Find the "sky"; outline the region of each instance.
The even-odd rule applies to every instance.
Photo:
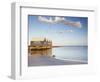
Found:
[[[74,17],[66,16],[49,16],[43,15],[45,16],[33,15],[28,15],[28,29],[29,37],[28,35],[29,40],[28,40],[29,42],[28,43],[30,44],[30,41],[34,38],[46,38],[50,40],[52,40],[53,45],[56,46],[62,46],[60,45],[69,46],[84,46],[88,45],[88,40],[87,42],[88,34],[88,18],[86,17],[76,17],[72,16]]]

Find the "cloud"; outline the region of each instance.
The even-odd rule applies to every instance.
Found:
[[[39,15],[38,20],[45,23],[53,23],[51,16],[48,20],[46,17],[40,16]]]
[[[40,16],[39,15],[38,20],[45,23],[50,23],[54,24],[55,23],[59,23],[65,20],[64,17],[53,17],[55,18],[51,17],[47,18],[42,16]]]
[[[78,21],[79,22],[74,22],[67,20],[66,20],[62,22],[65,23],[63,24],[70,26],[81,28],[82,26],[80,22]]]
[[[57,23],[63,22],[65,19],[64,17],[55,17],[55,18],[54,22]]]
[[[71,21],[68,20],[63,17],[51,17],[47,18],[42,16],[38,16],[38,20],[42,22],[50,24],[49,23],[51,24],[62,23],[66,25],[76,27],[81,28],[82,26],[80,22],[80,21],[75,22]]]
[[[62,34],[63,33],[73,33],[75,31],[71,30],[66,30],[58,32]]]

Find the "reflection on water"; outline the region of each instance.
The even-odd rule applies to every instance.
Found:
[[[88,47],[86,46],[72,46],[70,47],[67,46],[63,47],[58,47],[47,49],[33,50],[30,51],[29,49],[29,55],[36,57],[43,56],[50,56],[51,58],[51,56],[56,58],[58,59],[62,59],[66,60],[64,59],[75,60],[84,61],[88,61]]]
[[[50,49],[46,49],[34,50],[29,50],[29,55],[38,57],[39,56],[52,56],[52,48]]]

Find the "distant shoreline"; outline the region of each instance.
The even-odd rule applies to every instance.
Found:
[[[52,46],[52,48],[59,47],[89,47],[87,46],[81,46],[77,45],[79,46]]]
[[[87,46],[81,46],[77,45],[79,46],[52,46],[49,48],[40,48],[42,47],[38,48],[33,48],[33,50],[42,50],[54,48],[65,47],[89,47]],[[28,46],[28,51],[30,48],[30,46]]]
[[[51,46],[54,47],[88,47],[88,45],[84,46],[80,45],[70,45],[72,46],[68,45],[64,45],[66,46]],[[30,45],[27,46],[30,47]]]

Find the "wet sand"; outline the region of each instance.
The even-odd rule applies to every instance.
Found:
[[[76,65],[81,64],[87,64],[87,62],[78,61],[64,60],[57,59],[53,57],[44,56],[36,57],[32,56],[28,56],[28,66],[47,66],[60,65],[74,65],[78,64]]]

